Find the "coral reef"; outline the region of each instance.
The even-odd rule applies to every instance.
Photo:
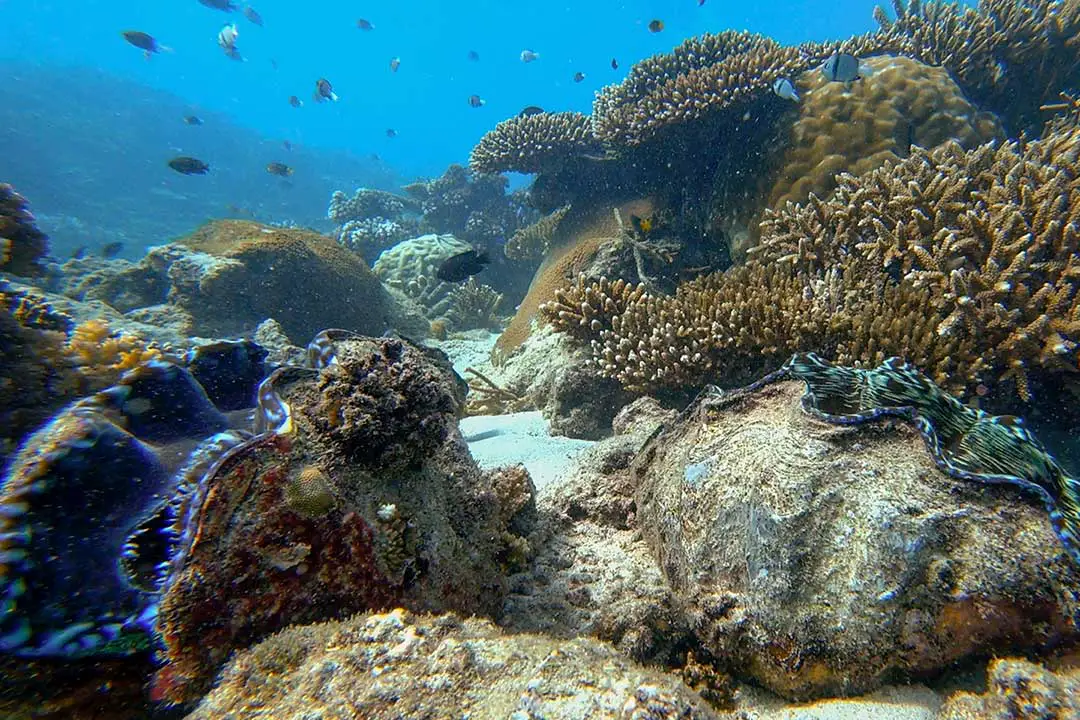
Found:
[[[719,718],[704,700],[676,679],[633,664],[608,645],[589,639],[562,641],[526,634],[507,635],[487,620],[414,614],[397,609],[387,613],[355,616],[347,621],[292,628],[238,654],[228,665],[219,684],[189,716],[188,720],[230,717],[239,720],[267,714],[282,720],[298,720],[318,715],[326,717],[362,717],[378,720],[406,717],[467,717],[479,719],[541,717],[559,720],[634,718],[662,720]]]
[[[575,112],[546,113],[518,116],[501,122],[492,130],[485,134],[471,152],[469,164],[474,171],[487,174],[506,172],[533,173],[554,171],[580,155],[598,152],[599,144],[593,133],[593,126],[588,116]]]
[[[672,297],[620,282],[584,282],[559,292],[542,312],[559,328],[591,341],[593,361],[602,373],[638,390],[699,386],[710,380],[732,385],[775,367],[794,350],[816,350],[845,363],[876,363],[898,354],[928,372],[936,382],[958,392],[1015,387],[1021,400],[1031,400],[1031,372],[1050,377],[1075,372],[1080,343],[1080,296],[1075,290],[1080,245],[1077,156],[1080,133],[1074,129],[1031,141],[984,145],[966,152],[953,143],[894,162],[860,177],[841,175],[834,196],[768,215],[762,226],[762,240],[748,264],[682,284]]]
[[[416,212],[419,208],[416,202],[389,192],[370,188],[358,188],[351,197],[340,191],[333,192],[326,216],[337,225],[343,225],[350,221],[374,218],[398,219],[407,212]]]
[[[351,613],[398,603],[417,610],[459,610],[466,613],[492,613],[499,607],[504,590],[500,558],[520,543],[500,507],[491,479],[478,471],[456,429],[455,416],[465,402],[462,389],[442,358],[395,338],[364,338],[341,331],[325,331],[308,348],[308,366],[277,369],[261,386],[257,426],[262,433],[230,450],[203,474],[177,510],[179,547],[172,560],[160,606],[158,626],[167,663],[155,678],[156,695],[177,702],[196,698],[208,688],[219,665],[232,653],[292,624],[340,618]]]
[[[645,445],[630,468],[637,485],[637,521],[703,647],[724,666],[789,698],[861,693],[898,675],[934,673],[963,658],[1021,648],[1043,648],[1077,638],[1075,588],[1080,570],[1056,539],[1046,511],[1010,483],[1045,497],[1056,486],[1050,458],[1014,418],[992,418],[963,407],[916,372],[892,362],[872,372],[831,367],[808,356],[796,356],[786,368],[741,391],[707,394]],[[896,415],[915,421],[918,433],[910,425],[873,422]],[[806,381],[806,393],[794,383],[779,382],[788,376]]]
[[[874,14],[881,30],[864,41],[867,45],[909,56],[927,64],[946,68],[974,104],[1001,117],[1011,138],[1023,132],[1037,134],[1041,122],[1039,106],[1055,99],[1059,92],[1073,86],[1080,66],[1080,6],[1070,0],[980,0],[976,8],[950,3],[893,0],[894,19],[878,7]]]
[[[946,701],[937,716],[938,720],[1009,720],[1013,718],[1035,718],[1060,719],[1080,717],[1080,675],[1075,668],[1057,673],[1021,658],[995,659],[988,668],[988,690],[982,694],[963,692],[955,694]]]
[[[433,308],[433,314],[445,319],[454,330],[465,330],[481,328],[496,329],[500,324],[500,319],[497,313],[503,299],[502,295],[489,286],[478,283],[475,278],[470,277],[468,281],[451,289],[445,300],[445,310],[442,303]]]
[[[34,216],[28,209],[26,199],[18,194],[10,184],[0,183],[0,272],[7,272],[22,276],[39,276],[43,270],[42,261],[48,250],[48,237],[36,227]]]
[[[843,171],[859,176],[889,160],[907,157],[912,146],[930,149],[952,139],[966,149],[1003,136],[995,116],[975,110],[943,67],[930,67],[909,58],[886,55],[863,59],[860,65],[861,80],[850,85],[831,82],[816,68],[806,71],[796,82],[801,98],[798,118],[791,127],[791,134],[779,174],[768,198],[768,207],[781,210],[788,202],[805,203],[811,192],[825,199],[836,186],[836,176]]]
[[[419,227],[417,217],[420,211],[419,203],[412,199],[380,190],[359,187],[351,197],[339,190],[332,194],[327,214],[328,218],[338,226],[337,239],[340,244],[369,258],[377,256],[379,252],[417,234]]]

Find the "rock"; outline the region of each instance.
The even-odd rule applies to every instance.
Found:
[[[495,614],[505,593],[504,569],[522,549],[515,527],[527,532],[527,484],[480,472],[457,428],[456,417],[464,396],[446,361],[397,338],[364,338],[336,331],[320,334],[312,348],[324,369],[282,368],[260,389],[259,427],[266,431],[237,447],[198,479],[178,510],[181,541],[170,568],[160,606],[159,625],[167,663],[155,680],[156,694],[177,703],[199,697],[228,655],[292,624],[338,619],[353,613],[400,604],[413,610]]]
[[[257,326],[253,336],[254,340],[268,351],[267,361],[274,365],[292,364],[297,365],[303,364],[306,350],[302,347],[292,344],[279,322],[272,318],[268,318]]]
[[[933,463],[921,436],[908,424],[895,421],[848,426],[823,423],[800,408],[803,385],[785,381],[749,394],[732,393],[712,409],[701,406],[650,441],[633,463],[639,526],[705,649],[737,672],[790,699],[862,693],[900,675],[937,673],[958,660],[1019,647],[1034,649],[1077,638],[1075,589],[1080,581],[1041,504],[1013,486],[983,484],[946,475]]]
[[[414,614],[398,609],[384,614],[358,615],[346,621],[292,628],[238,654],[225,669],[217,686],[188,716],[188,720],[271,717],[281,720],[360,717],[376,720],[421,717],[524,720],[528,718],[660,720],[722,717],[676,678],[632,663],[610,646],[592,639],[557,640],[533,634],[506,634],[487,620]]]
[[[938,720],[1009,720],[1013,718],[1040,718],[1053,719],[1080,718],[1080,670],[1076,666],[1055,673],[1038,664],[1017,658],[993,660],[988,669],[988,688],[984,694],[961,692],[949,698],[939,712]]]

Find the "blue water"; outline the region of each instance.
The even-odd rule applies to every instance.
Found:
[[[690,35],[732,28],[759,31],[785,43],[838,38],[873,29],[871,1],[739,3],[717,1],[549,3],[537,2],[308,2],[257,0],[252,4],[266,23],[258,28],[241,14],[216,11],[193,0],[115,1],[97,0],[0,0],[0,179],[12,182],[29,197],[58,254],[94,238],[127,240],[134,258],[144,246],[183,232],[208,217],[249,214],[265,221],[289,221],[319,227],[330,191],[365,185],[390,189],[417,176],[438,176],[449,163],[467,161],[469,151],[482,134],[527,105],[588,112],[596,89],[620,80],[635,60],[669,50]],[[212,165],[210,177],[179,177],[164,165],[176,154],[194,154]],[[173,50],[147,59],[119,35],[129,29],[145,31]],[[244,63],[228,59],[215,42],[219,29],[236,21]],[[317,78],[329,78],[341,102],[315,105],[310,99]],[[264,168],[270,161],[286,162],[297,170],[289,184],[267,175]],[[194,112],[207,122],[201,128],[184,126],[181,117]],[[526,47],[540,54],[540,60],[526,65],[518,57]],[[667,25],[663,32],[650,34],[646,25],[656,17]],[[376,26],[368,33],[356,27],[359,16]],[[476,93],[487,103],[472,109],[466,100]],[[306,102],[297,110],[286,101],[294,93]],[[392,57],[402,59],[398,73],[389,71]],[[571,81],[577,71],[587,74],[582,83]]]

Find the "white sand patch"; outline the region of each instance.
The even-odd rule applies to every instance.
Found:
[[[465,369],[472,366],[486,373],[490,371],[489,359],[491,351],[499,335],[498,333],[485,330],[473,330],[461,333],[454,333],[450,338],[443,340],[429,338],[424,341],[427,345],[441,349],[449,356],[457,373],[468,380]]]
[[[477,416],[462,418],[458,424],[468,444],[471,454],[482,469],[486,469],[520,463],[526,467],[538,489],[545,487],[573,468],[577,457],[596,442],[549,435],[547,423],[538,411],[492,416]]]
[[[741,689],[738,707],[755,720],[933,720],[942,703],[942,698],[932,690],[921,685],[907,686],[890,686],[870,694],[855,698],[825,700],[804,704],[788,704],[764,691],[745,688]]]

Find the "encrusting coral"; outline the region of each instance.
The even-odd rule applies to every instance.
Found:
[[[492,130],[485,134],[471,152],[470,165],[473,170],[482,173],[514,172],[532,173],[556,169],[569,159],[583,153],[596,152],[599,145],[593,135],[589,116],[576,112],[561,112],[519,116],[502,121]]]
[[[859,177],[841,175],[836,193],[825,202],[812,195],[808,203],[768,215],[762,226],[762,242],[746,265],[684,283],[671,297],[616,283],[584,283],[563,290],[542,311],[557,327],[589,339],[600,372],[638,390],[695,386],[714,379],[726,383],[775,367],[784,356],[798,350],[816,350],[845,363],[878,363],[890,356],[903,356],[950,390],[964,392],[1011,382],[1023,401],[1030,400],[1029,373],[1076,373],[1080,338],[1080,167],[1080,129],[1056,132],[1040,140],[983,145],[966,152],[953,142],[932,151],[917,150],[912,156]]]

